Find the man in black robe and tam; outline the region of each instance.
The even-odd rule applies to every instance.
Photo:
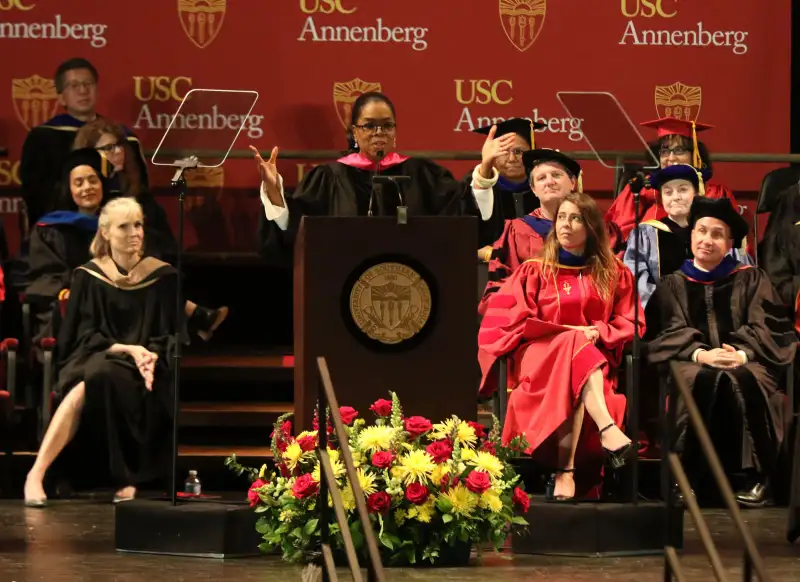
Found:
[[[693,259],[686,260],[680,270],[662,279],[653,296],[652,323],[659,331],[648,345],[648,358],[651,364],[665,366],[671,361],[677,361],[678,372],[691,389],[727,475],[736,492],[736,499],[742,506],[761,507],[770,500],[769,484],[784,437],[786,405],[783,380],[786,368],[794,361],[797,340],[789,313],[766,274],[759,269],[744,265],[726,253],[740,245],[748,230],[748,225],[727,199],[698,198],[693,199],[689,221]],[[707,464],[679,397],[674,444],[695,484]]]

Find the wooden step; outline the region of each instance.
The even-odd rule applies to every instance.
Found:
[[[180,426],[268,426],[280,415],[295,410],[292,402],[271,403],[251,402],[193,402],[181,404]]]
[[[179,445],[179,457],[226,458],[234,452],[239,459],[260,458],[272,458],[273,455],[270,447],[256,446],[232,446],[216,445],[212,446],[198,445]]]
[[[294,366],[294,356],[287,354],[243,354],[239,355],[231,354],[194,354],[182,356],[181,361],[181,369],[285,369],[291,370]]]

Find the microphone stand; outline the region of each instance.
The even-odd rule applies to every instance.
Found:
[[[373,215],[373,202],[375,195],[375,186],[378,182],[380,171],[380,163],[386,153],[382,150],[376,152],[376,157],[375,168],[373,172],[372,181],[372,186],[370,196],[368,211],[367,216],[372,217]]]
[[[171,502],[174,507],[177,503],[177,475],[178,453],[178,433],[179,399],[182,331],[183,327],[181,323],[184,317],[184,303],[182,289],[182,254],[184,223],[184,201],[186,193],[186,182],[184,176],[185,170],[198,168],[198,159],[196,155],[176,161],[174,165],[177,169],[171,181],[171,186],[177,189],[178,195],[178,225],[176,259],[177,276],[175,334],[173,381],[174,385],[172,447],[171,490]]]
[[[397,207],[397,224],[407,224],[408,216],[408,209],[404,202],[400,183],[410,181],[412,177],[405,175],[400,175],[396,176],[373,176],[373,182],[378,183],[391,183],[395,186],[398,196],[400,204]]]
[[[635,177],[631,179],[629,183],[634,199],[634,215],[635,219],[634,228],[634,303],[636,310],[634,321],[634,332],[632,348],[632,368],[629,401],[632,410],[631,423],[632,440],[638,443],[639,421],[638,398],[636,393],[639,389],[640,379],[640,342],[638,310],[640,299],[638,284],[640,207],[640,192],[645,185],[646,179],[643,171],[638,171]],[[637,453],[633,457],[631,465],[631,478],[632,482],[631,493],[633,505],[637,505],[639,488],[638,483],[638,446]]]

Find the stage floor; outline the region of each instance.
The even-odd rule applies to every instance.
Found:
[[[25,509],[20,501],[2,500],[0,504],[0,582],[23,582],[45,580],[49,582],[127,582],[144,580],[148,582],[211,581],[233,580],[237,581],[302,580],[302,568],[285,565],[275,557],[259,557],[224,561],[209,559],[117,554],[114,549],[113,538],[114,508],[106,502],[90,501],[57,501],[45,510]],[[621,582],[642,582],[663,580],[661,557],[629,558],[555,558],[536,556],[500,556],[490,553],[478,564],[474,556],[476,567],[457,569],[387,569],[387,580],[472,580],[484,582],[488,579],[508,581],[547,580],[551,582],[584,582],[602,580]],[[745,516],[774,582],[800,580],[800,544],[791,546],[785,541],[786,513],[784,509],[746,511]],[[722,510],[708,510],[704,512],[731,579],[741,579],[741,545],[729,520]],[[688,580],[711,581],[713,576],[690,516],[686,516],[686,547],[681,556]],[[350,580],[349,574],[343,570],[338,573],[341,580]]]

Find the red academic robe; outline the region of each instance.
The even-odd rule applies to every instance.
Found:
[[[534,259],[521,265],[491,297],[479,333],[479,361],[482,373],[481,394],[488,395],[496,389],[495,363],[502,356],[508,356],[510,394],[502,438],[505,443],[523,433],[530,445],[526,452],[548,460],[556,467],[555,431],[571,417],[580,400],[581,391],[590,374],[599,369],[603,372],[606,405],[616,424],[622,427],[626,403],[625,397],[616,393],[617,371],[622,360],[624,346],[633,339],[635,316],[640,320],[640,336],[644,334],[644,319],[641,305],[634,302],[634,284],[632,274],[621,262],[617,262],[618,276],[612,301],[606,302],[600,296],[586,267],[560,266],[555,275],[544,274],[541,259]],[[596,425],[586,414],[576,454],[576,482],[580,490],[582,477],[598,485],[603,458]],[[597,326],[600,336],[596,343],[589,341],[583,332],[564,327],[569,326]]]
[[[478,309],[479,315],[484,315],[488,306],[488,302],[493,293],[498,290],[503,281],[526,260],[536,257],[544,246],[544,238],[522,219],[505,220],[504,229],[500,237],[495,241],[491,258],[488,267],[489,279]],[[530,215],[540,219],[545,219],[540,209],[535,209]]]
[[[627,184],[614,201],[605,216],[606,223],[615,223],[620,229],[623,241],[627,241],[629,236],[635,225],[635,214],[633,193]],[[655,189],[643,188],[640,195],[640,207],[644,214],[641,222],[649,220],[660,220],[667,216]],[[730,199],[735,209],[737,204],[733,194],[725,185],[717,183],[712,180],[705,185],[705,195],[709,198],[716,199],[725,197]]]

